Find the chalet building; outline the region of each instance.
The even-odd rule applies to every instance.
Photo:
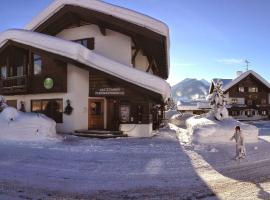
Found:
[[[182,113],[184,113],[196,115],[200,115],[206,113],[208,113],[211,109],[210,104],[207,100],[201,99],[200,100],[186,101],[178,101],[177,104],[177,110]]]
[[[166,80],[169,74],[169,30],[166,24],[150,17],[133,11],[96,0],[55,0],[52,4],[31,21],[24,29],[14,29],[3,32],[0,36],[0,68],[1,72],[0,87],[0,93],[5,96],[8,104],[20,110],[43,113],[54,119],[57,123],[57,132],[73,132],[77,130],[119,130],[131,136],[151,136],[152,130],[158,127],[163,117],[163,111],[164,105],[170,96],[170,87]]]
[[[254,71],[250,70],[244,73],[238,72],[237,78],[233,79],[213,79],[210,88],[210,93],[213,93],[214,85],[217,81],[221,81],[223,84],[222,89],[226,97],[227,101],[227,107],[230,115],[239,120],[255,120],[268,119],[270,115],[270,85],[267,81]]]

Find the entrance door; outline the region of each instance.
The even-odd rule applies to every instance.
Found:
[[[89,99],[88,106],[89,110],[88,113],[88,125],[89,129],[98,129],[96,130],[104,129],[104,100],[102,99]]]

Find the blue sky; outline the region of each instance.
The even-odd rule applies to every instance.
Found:
[[[251,63],[250,69],[254,70],[270,81],[269,65],[270,41],[270,0],[165,0],[105,0],[107,2],[132,9],[146,14],[161,20],[169,25],[170,30],[171,42],[170,55],[171,53],[171,67],[169,83],[174,84],[186,78],[194,78],[210,80],[214,77],[227,78],[234,78],[237,70],[245,70],[245,65],[244,60],[248,59]],[[10,28],[21,28],[53,0],[1,0],[0,15],[0,31]]]

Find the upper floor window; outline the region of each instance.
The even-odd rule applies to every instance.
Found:
[[[250,92],[258,92],[258,88],[256,87],[249,87],[248,90]]]
[[[232,104],[237,104],[238,102],[237,98],[232,98],[231,101]]]
[[[245,88],[243,87],[239,87],[239,92],[244,92],[245,90]]]
[[[73,41],[82,45],[90,50],[94,50],[94,46],[95,46],[94,42],[94,38],[88,38],[84,39],[76,40]]]
[[[34,54],[33,58],[34,56],[34,64],[33,62],[34,66],[34,75],[38,75],[42,73],[42,59],[40,55]]]
[[[261,104],[266,104],[266,99],[262,99],[261,102]]]
[[[251,100],[247,100],[247,105],[253,105],[253,101]]]

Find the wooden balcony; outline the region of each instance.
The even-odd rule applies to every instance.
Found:
[[[17,76],[9,77],[0,80],[0,93],[4,95],[13,94],[19,94],[27,92],[27,76],[25,75],[21,76]]]

